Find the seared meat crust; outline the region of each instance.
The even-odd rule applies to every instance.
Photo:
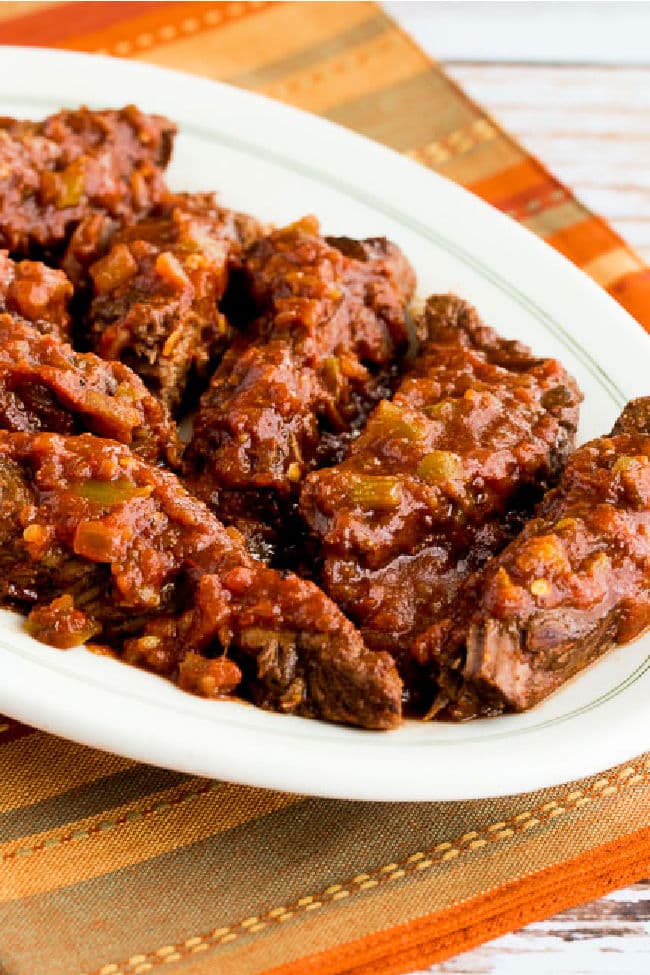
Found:
[[[354,627],[315,585],[291,575],[282,575],[252,560],[236,530],[225,528],[202,503],[191,497],[173,474],[142,462],[125,446],[87,434],[76,437],[0,432],[0,603],[31,610],[26,626],[37,639],[64,648],[98,638],[124,659],[168,676],[183,688],[212,698],[238,691],[267,708],[375,728],[390,728],[400,722],[401,684],[390,656],[368,651]]]
[[[415,649],[420,661],[430,666],[439,691],[432,710],[441,716],[458,719],[508,711],[523,711],[535,705],[615,644],[626,644],[650,626],[650,397],[629,403],[610,435],[586,443],[571,456],[558,486],[546,495],[533,518],[511,544],[472,581],[465,594],[462,610],[448,623],[425,634]]]
[[[190,390],[196,394],[195,384],[204,382],[220,353],[227,347],[233,332],[219,308],[233,267],[239,264],[243,244],[250,240],[258,230],[258,222],[217,205],[212,194],[181,194],[167,197],[152,216],[113,235],[108,252],[88,268],[94,291],[84,338],[90,348],[103,358],[120,360],[132,368],[169,409],[178,410]]]
[[[559,474],[574,441],[580,396],[575,383],[557,361],[537,358],[523,345],[504,340],[482,323],[471,306],[453,296],[432,296],[417,326],[422,346],[411,370],[405,375],[392,401],[379,403],[343,463],[308,475],[299,506],[314,536],[326,591],[361,628],[368,646],[393,651],[404,665],[407,684],[420,678],[406,673],[412,662],[408,651],[415,636],[450,612],[466,578],[509,540],[523,516]]]
[[[169,161],[176,129],[173,123],[162,117],[144,114],[132,105],[119,110],[92,111],[87,108],[62,111],[39,122],[0,118],[0,247],[19,257],[60,254],[79,223],[95,215],[104,215],[120,224],[128,223],[147,213],[160,199],[164,191],[162,171]]]
[[[308,218],[260,239],[244,254],[243,269],[248,295],[257,316],[234,342],[218,368],[202,400],[187,454],[187,476],[193,490],[215,508],[220,517],[242,529],[260,551],[268,552],[282,535],[301,483],[310,470],[327,462],[362,424],[371,406],[389,390],[392,370],[409,343],[405,307],[414,290],[414,273],[397,247],[382,239],[359,241],[321,238],[315,218]]]

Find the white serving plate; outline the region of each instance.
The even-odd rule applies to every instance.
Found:
[[[559,356],[577,378],[585,394],[579,440],[607,432],[625,400],[649,392],[650,340],[636,323],[597,285],[530,233],[456,185],[374,143],[320,119],[228,86],[134,62],[45,50],[1,48],[0,114],[37,118],[66,106],[106,107],[135,102],[144,110],[164,113],[179,123],[180,134],[169,178],[174,189],[219,189],[223,202],[281,223],[311,212],[320,216],[325,232],[355,236],[387,235],[402,247],[417,269],[420,295],[451,289],[475,303],[485,319],[506,335],[523,339],[542,354]],[[594,773],[650,749],[650,636],[612,652],[532,712],[460,725],[408,722],[392,733],[365,732],[266,712],[238,702],[209,702],[187,695],[163,680],[82,649],[63,652],[36,643],[23,632],[18,616],[0,613],[0,712],[71,739],[150,763],[252,785],[341,798],[376,800],[455,800],[528,791]]]

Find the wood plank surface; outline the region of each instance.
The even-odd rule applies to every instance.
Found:
[[[437,975],[646,975],[650,969],[650,879],[591,903],[576,907],[545,921],[532,925],[429,969]],[[423,972],[413,975],[427,975]]]
[[[537,156],[589,206],[607,219],[624,238],[650,263],[650,67],[605,67],[557,65],[522,65],[451,63],[445,65],[450,74],[509,131]]]

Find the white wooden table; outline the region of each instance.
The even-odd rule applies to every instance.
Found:
[[[485,107],[527,148],[538,157],[589,206],[608,220],[621,235],[650,263],[650,16],[647,28],[649,66],[524,65],[463,63],[449,62],[444,66],[473,98]],[[650,3],[644,4],[650,14]]]
[[[546,3],[456,2],[392,2],[383,5],[474,98],[624,237],[650,265],[650,2]],[[647,975],[650,971],[650,880],[518,931],[431,969],[432,973],[466,975]]]

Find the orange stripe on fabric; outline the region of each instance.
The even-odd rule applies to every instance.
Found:
[[[583,265],[583,270],[603,287],[608,288],[626,275],[643,269],[644,265],[639,257],[632,253],[627,247],[622,246],[611,249]]]
[[[122,20],[95,32],[77,32],[69,37],[62,46],[68,49],[100,52],[120,56],[130,56],[145,50],[153,50],[187,37],[196,37],[208,31],[212,31],[226,23],[241,20],[258,13],[269,5],[261,0],[250,0],[246,3],[236,2],[172,2],[152,5],[151,12],[144,11],[131,18]],[[186,69],[194,67],[187,63],[181,66]]]
[[[534,875],[514,880],[496,891],[490,891],[445,911],[436,912],[420,919],[382,931],[346,945],[267,970],[263,975],[399,975],[412,969],[434,964],[483,942],[574,905],[599,897],[616,888],[634,882],[647,875],[650,868],[650,826],[623,840],[617,840],[566,862],[540,871]]]
[[[502,170],[488,178],[468,183],[467,187],[473,192],[494,205],[502,209],[507,206],[509,201],[540,187],[544,187],[550,184],[555,188],[558,184],[546,172],[536,160],[528,157],[515,165]]]
[[[57,4],[51,0],[20,0],[20,2],[4,2],[4,0],[0,0],[0,22],[16,20],[17,16],[22,17],[32,13],[50,8]]]
[[[296,34],[296,19],[290,10],[275,7],[274,14],[283,13],[292,28],[290,37],[282,36],[280,44],[274,43],[274,60],[270,62],[264,60],[251,70],[237,73],[223,79],[237,86],[257,89],[278,79],[299,71],[303,71],[354,48],[388,29],[388,22],[382,14],[364,7],[361,11],[364,16],[357,20],[357,10],[352,8],[352,18],[347,8],[341,21],[328,15],[319,29],[314,22],[314,18],[310,18],[311,42],[309,31],[301,44]],[[272,29],[268,10],[263,17],[266,29]],[[287,50],[285,44],[293,42],[293,50]],[[305,19],[300,17],[300,27],[305,26]],[[261,19],[256,22],[261,26]]]
[[[502,199],[506,199],[514,193],[519,193],[543,182],[548,178],[537,162],[528,157],[512,166],[484,179],[468,183],[467,188],[488,201],[495,204]]]
[[[582,266],[621,243],[619,236],[599,217],[589,214],[586,219],[558,231],[545,238],[550,245],[580,266]]]
[[[609,287],[609,293],[650,333],[650,269],[645,269],[625,276]]]
[[[189,37],[180,37],[164,45],[141,51],[136,54],[139,59],[166,67],[183,70],[190,64],[193,73],[239,85],[242,77],[242,86],[259,90],[259,84],[253,80],[258,67],[265,78],[265,69],[272,65],[280,66],[285,58],[293,58],[319,44],[325,44],[376,14],[376,9],[373,4],[351,2],[336,4],[334,9],[323,10],[322,4],[269,4],[256,11],[256,16],[220,23],[217,29]],[[274,38],[273,46],[269,44],[269,36]],[[300,12],[298,17],[295,12],[298,7]]]
[[[44,46],[59,46],[72,37],[109,28],[113,24],[126,21],[152,8],[163,8],[168,5],[164,2],[113,2],[79,3],[69,2],[58,4],[2,22],[0,28],[0,43],[5,44]]]
[[[540,183],[520,192],[499,200],[495,205],[516,220],[522,221],[532,215],[539,214],[547,208],[554,207],[571,199],[569,191],[550,178],[546,182]]]

